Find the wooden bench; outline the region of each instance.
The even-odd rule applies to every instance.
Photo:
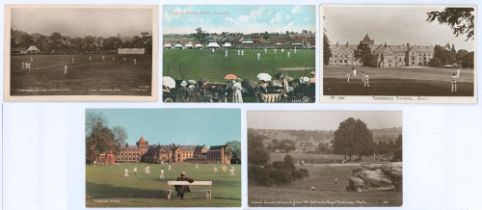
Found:
[[[206,199],[211,200],[212,196],[212,191],[211,187],[212,185],[212,181],[195,181],[191,183],[187,181],[168,181],[167,185],[168,184],[170,186],[180,185],[197,186],[209,186],[209,189],[202,190],[198,190],[192,191],[190,192],[206,192]],[[167,197],[167,199],[171,200],[172,191],[174,190],[168,190]]]

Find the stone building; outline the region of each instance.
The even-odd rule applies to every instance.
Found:
[[[408,43],[400,45],[391,45],[383,44],[375,45],[375,41],[368,36],[368,34],[358,43],[368,45],[372,52],[377,58],[377,67],[382,68],[399,68],[419,66],[423,66],[428,65],[434,54],[434,46],[412,46]],[[351,44],[347,43],[343,45],[337,43],[334,45],[330,45],[332,55],[330,58],[329,65],[340,66],[346,65],[347,66],[357,66],[362,65],[361,61],[355,58],[355,52],[358,48],[358,44]]]

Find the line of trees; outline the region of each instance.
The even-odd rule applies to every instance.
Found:
[[[434,50],[434,55],[432,59],[430,60],[429,65],[435,67],[440,67],[446,65],[451,65],[455,64],[459,65],[463,68],[474,68],[474,52],[470,52],[466,50],[461,49],[461,50],[456,51],[454,45],[450,45],[448,44],[447,43],[445,47],[440,45],[435,45]]]
[[[126,141],[128,136],[124,128],[119,126],[109,127],[106,119],[102,115],[98,113],[88,112],[86,115],[86,153],[87,161],[89,162],[93,161],[92,159],[98,154],[111,152],[116,155],[119,153],[121,146],[126,145]]]
[[[37,47],[43,52],[53,53],[76,52],[84,52],[117,51],[118,48],[145,48],[146,52],[152,52],[152,35],[148,32],[143,32],[138,35],[130,37],[121,37],[120,35],[107,37],[94,36],[72,37],[56,32],[51,33],[50,35],[46,35],[37,33],[30,34],[22,31],[11,29],[11,37],[10,44],[12,49],[19,48],[23,48],[25,49],[32,45]]]

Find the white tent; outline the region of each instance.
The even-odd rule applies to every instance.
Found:
[[[197,43],[199,44],[195,44],[195,48],[202,48],[203,46],[204,45]]]
[[[218,48],[221,46],[217,43],[215,42],[211,42],[206,46],[209,48]]]
[[[27,47],[27,50],[24,51],[27,53],[35,53],[41,51],[35,46],[31,45],[31,47],[30,45],[28,49]]]
[[[183,48],[183,45],[181,44],[176,44],[175,43],[174,48]]]
[[[229,42],[227,42],[223,44],[224,49],[225,48],[229,48],[232,47],[232,44]]]
[[[189,43],[185,45],[185,48],[190,49],[194,48],[193,47],[192,43]]]
[[[166,43],[164,46],[164,48],[171,48],[173,46],[169,43]]]

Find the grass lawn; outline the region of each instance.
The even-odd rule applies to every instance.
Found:
[[[351,66],[336,67],[330,66],[324,71],[323,86],[323,95],[350,95],[403,96],[474,96],[474,69],[462,69],[457,84],[457,93],[450,93],[451,84],[450,76],[458,71],[456,69],[424,67],[418,68],[390,69],[381,69],[365,67],[356,67],[357,71],[357,78],[352,78],[348,84],[345,75],[351,73]],[[363,88],[362,76],[362,72],[367,72],[370,77],[370,88]]]
[[[346,192],[345,190],[352,173],[353,166],[331,166],[319,165],[317,166],[303,166],[300,168],[306,168],[310,172],[310,177],[296,181],[287,186],[261,187],[263,186],[248,185],[248,205],[252,207],[267,206],[310,206],[312,207],[319,206],[401,206],[402,204],[402,192],[386,191],[360,192]],[[335,185],[334,180],[335,177],[339,180]],[[314,186],[316,190],[312,191],[310,186]]]
[[[220,171],[215,174],[212,169],[215,165],[220,169],[221,164],[199,164],[199,168],[195,170],[195,165],[187,163],[172,164],[172,171],[167,171],[167,165],[136,163],[127,163],[123,164],[108,166],[95,166],[87,165],[86,172],[86,203],[87,207],[241,207],[241,169],[240,165],[234,165],[236,176],[230,176],[229,171],[225,172]],[[206,200],[204,192],[196,192],[186,193],[183,201],[175,197],[176,193],[173,191],[173,200],[167,200],[167,190],[175,190],[173,186],[168,186],[167,181],[176,179],[182,171],[186,171],[188,175],[195,180],[200,181],[213,181],[212,192],[212,200]],[[165,180],[159,180],[161,166],[165,169]],[[151,175],[144,174],[144,167],[148,165],[151,167]],[[191,186],[192,191],[206,189],[206,186]],[[129,178],[124,177],[124,168],[129,168]],[[138,167],[138,175],[133,174],[133,167]]]
[[[29,72],[22,68],[22,62],[30,61],[30,55],[11,56],[11,95],[133,95],[146,96],[151,95],[152,69],[152,59],[151,55],[123,55],[111,54],[105,55],[105,61],[102,61],[100,54],[91,55],[93,60],[89,61],[89,54],[75,54],[71,55],[55,54],[50,55],[33,55],[32,70]],[[68,73],[64,75],[64,65],[69,65]],[[134,65],[133,58],[137,59],[137,65]],[[127,61],[122,61],[125,56]],[[72,58],[74,58],[74,62],[72,65]],[[111,59],[115,56],[115,61]]]
[[[282,54],[279,48],[276,55],[271,48],[265,55],[264,49],[245,49],[244,56],[237,56],[237,49],[229,49],[227,59],[225,56],[225,50],[216,50],[214,54],[208,49],[192,49],[188,50],[176,49],[164,49],[163,56],[163,75],[171,76],[177,80],[184,79],[192,79],[196,80],[204,78],[214,82],[223,82],[225,74],[233,73],[244,79],[249,79],[256,80],[257,73],[265,72],[272,75],[285,70],[291,77],[296,78],[303,76],[309,76],[309,73],[315,69],[315,49],[297,49],[296,55],[293,48],[290,52],[290,58],[287,57],[288,48]],[[257,61],[257,53],[261,53],[261,60]],[[179,71],[179,65],[182,72],[182,77]]]

